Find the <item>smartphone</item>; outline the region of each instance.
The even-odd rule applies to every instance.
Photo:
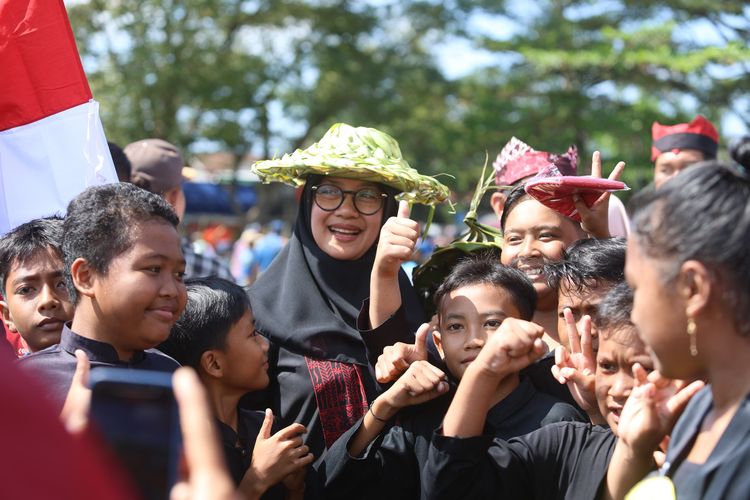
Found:
[[[164,500],[169,498],[171,488],[177,479],[179,461],[181,454],[181,439],[178,410],[173,393],[170,373],[119,368],[101,367],[92,370],[90,375],[91,399],[91,422],[115,458],[131,476],[134,485],[145,500]]]

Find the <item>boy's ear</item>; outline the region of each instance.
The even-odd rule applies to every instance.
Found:
[[[200,365],[203,371],[208,375],[215,378],[221,378],[223,375],[223,360],[218,351],[214,350],[206,350],[201,356],[200,361]]]
[[[433,341],[439,354],[441,358],[441,359],[445,360],[444,350],[443,349],[441,336],[440,332],[436,329],[433,329],[432,332]]]
[[[76,258],[72,264],[70,270],[75,288],[79,294],[90,297],[94,296],[94,292],[93,287],[96,274],[95,270],[91,267],[86,259],[82,258]]]
[[[714,284],[711,272],[700,262],[693,260],[688,260],[681,267],[677,283],[677,290],[679,294],[686,302],[686,314],[690,317],[694,318],[702,313],[710,304],[714,290]]]
[[[0,311],[2,314],[2,319],[6,326],[9,331],[14,333],[18,333],[18,331],[13,320],[11,318],[9,309],[7,304],[4,300],[0,300]]]

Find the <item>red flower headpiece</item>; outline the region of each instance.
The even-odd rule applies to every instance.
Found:
[[[537,151],[516,137],[512,137],[510,141],[505,145],[493,163],[493,167],[496,173],[495,180],[498,186],[510,185],[526,177],[536,175],[546,170],[556,169],[559,173],[555,175],[572,176],[577,175],[577,166],[578,154],[576,146],[572,145],[565,154],[557,154]]]

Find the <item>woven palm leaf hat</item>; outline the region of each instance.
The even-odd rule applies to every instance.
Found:
[[[381,183],[400,191],[397,200],[406,200],[410,202],[434,206],[446,200],[449,195],[449,189],[433,177],[420,174],[405,161],[398,144],[392,137],[374,128],[354,127],[344,123],[336,123],[328,130],[321,140],[304,149],[297,149],[294,153],[284,155],[280,158],[255,162],[252,167],[253,172],[265,183],[274,182],[281,182],[297,187],[302,186],[307,176],[314,174],[328,176],[358,179]]]

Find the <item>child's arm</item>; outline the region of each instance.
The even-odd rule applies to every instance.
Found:
[[[618,441],[611,459],[606,479],[606,486],[602,493],[602,497],[608,499],[622,499],[635,484],[655,468],[654,454],[663,438],[667,435],[693,395],[703,387],[704,383],[699,381],[687,385],[670,381],[660,376],[657,371],[647,375],[642,366],[635,364],[633,370],[635,385],[623,409],[618,426]]]
[[[302,424],[296,423],[292,424],[272,435],[273,414],[271,410],[267,409],[253,452],[251,464],[239,485],[240,492],[247,498],[252,499],[259,498],[267,490],[290,474],[304,468],[314,460],[313,455],[309,452],[309,448],[304,444],[300,435],[306,432],[306,428]]]
[[[307,470],[306,466],[287,475],[282,481],[282,483],[286,490],[286,494],[285,496],[286,500],[300,500],[304,499],[305,491],[305,481]]]
[[[374,329],[383,323],[401,307],[401,298],[398,280],[398,276],[401,264],[410,259],[419,237],[419,227],[417,222],[409,218],[409,206],[407,201],[400,201],[397,216],[389,218],[381,229],[375,260],[371,274],[369,316],[370,324]]]
[[[448,384],[445,380],[445,375],[442,371],[425,361],[417,361],[409,366],[406,372],[385,392],[373,401],[368,412],[364,416],[362,424],[350,443],[348,449],[348,454],[357,458],[367,447],[383,430],[387,422],[393,418],[400,409],[428,401],[448,391]]]
[[[533,323],[513,318],[509,318],[504,320],[499,330],[489,338],[477,357],[466,370],[444,420],[443,427],[443,435],[451,437],[468,437],[481,435],[484,429],[487,412],[498,401],[493,401],[493,396],[504,378],[523,369],[545,353],[546,348],[541,338],[545,331],[542,327]]]
[[[572,396],[576,402],[587,414],[592,424],[602,424],[606,423],[599,410],[594,391],[594,387],[596,367],[596,359],[593,351],[591,331],[591,319],[588,315],[583,317],[583,331],[579,332],[572,313],[567,307],[564,314],[570,345],[570,353],[567,347],[559,346],[555,349],[555,364],[552,368],[552,373],[555,379],[561,384],[566,384]]]

